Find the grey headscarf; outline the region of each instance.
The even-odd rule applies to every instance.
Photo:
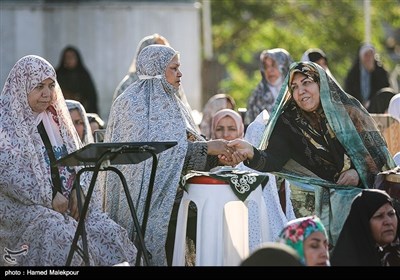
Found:
[[[188,145],[186,132],[191,131],[196,137],[200,137],[196,132],[194,121],[186,107],[178,97],[178,89],[167,82],[165,75],[166,68],[170,62],[178,53],[173,48],[162,45],[150,45],[142,50],[138,58],[137,67],[139,80],[133,84],[122,94],[116,99],[112,106],[105,136],[105,142],[150,142],[177,141],[177,145],[163,152],[158,155],[158,164],[145,236],[145,243],[152,256],[152,265],[166,265],[165,248],[166,239],[170,217]],[[124,165],[119,168],[125,176],[139,217],[142,222],[145,200],[147,193],[152,165],[151,159],[138,164]],[[107,174],[106,180],[107,184],[105,195],[106,210],[114,220],[132,232],[133,224],[125,196],[118,178],[112,174]]]

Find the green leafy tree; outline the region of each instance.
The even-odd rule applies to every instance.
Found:
[[[218,63],[225,70],[225,76],[216,87],[233,96],[239,107],[246,107],[247,100],[260,79],[259,64],[259,55],[262,50],[279,47],[287,49],[295,61],[300,59],[305,50],[311,47],[318,47],[324,50],[327,54],[331,71],[337,80],[342,83],[356,56],[359,46],[364,40],[364,12],[362,0],[271,0],[211,0],[212,27],[214,55]],[[395,62],[390,58],[386,43],[387,35],[384,28],[400,29],[400,5],[398,0],[378,0],[371,2],[371,42],[375,45],[383,60],[385,67],[389,70],[393,69]]]

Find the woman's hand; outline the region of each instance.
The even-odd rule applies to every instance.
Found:
[[[62,214],[66,213],[68,209],[68,200],[64,195],[59,192],[58,191],[52,201],[52,206],[54,210]]]
[[[246,158],[251,160],[254,156],[254,152],[253,147],[250,143],[245,140],[241,139],[237,139],[233,140],[228,143],[228,147],[232,148],[236,151],[235,152],[234,154],[238,157],[236,158],[243,158],[244,155],[246,160]]]
[[[358,186],[359,185],[359,181],[360,179],[358,174],[356,170],[354,169],[350,169],[345,171],[340,174],[338,179],[336,183],[340,185]]]
[[[233,148],[233,152],[230,153],[230,158],[228,158],[224,155],[222,154],[218,156],[220,162],[221,162],[227,165],[231,165],[234,166],[243,161],[247,159],[252,159],[254,155],[253,147],[251,144],[244,140],[240,139],[236,139],[231,141],[230,140],[228,144],[227,145],[231,152]]]
[[[228,147],[228,141],[221,139],[215,139],[217,140],[213,140],[207,141],[207,153],[210,155],[224,155],[226,160],[229,162],[231,161],[231,156],[234,151],[234,149],[230,147]]]
[[[70,197],[69,206],[70,214],[75,220],[79,220],[79,216],[78,203],[77,192],[75,187],[71,192]],[[80,195],[81,201],[82,202],[81,205],[83,206],[85,198],[85,197],[82,191],[81,191]]]

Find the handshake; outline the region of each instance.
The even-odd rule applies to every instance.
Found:
[[[242,139],[237,139],[229,141],[222,139],[213,140],[207,141],[208,153],[210,155],[217,155],[219,160],[219,164],[225,165],[234,166],[243,161],[247,159],[252,159],[254,155],[253,146],[248,142]]]

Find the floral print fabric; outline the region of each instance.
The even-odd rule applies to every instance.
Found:
[[[76,230],[77,222],[71,217],[62,215],[52,209],[52,183],[49,162],[44,153],[44,145],[36,125],[36,116],[28,104],[28,94],[40,83],[48,78],[56,81],[55,69],[48,62],[39,56],[29,55],[20,59],[11,70],[0,97],[0,251],[3,255],[0,259],[0,265],[37,266],[62,266],[66,264],[67,256]],[[134,264],[136,253],[136,249],[128,237],[126,231],[112,221],[103,213],[99,211],[101,204],[98,188],[95,188],[85,225],[88,238],[90,265],[112,265],[126,261]],[[82,146],[72,122],[60,88],[56,83],[56,90],[52,106],[58,118],[59,127],[57,131],[53,131],[63,143],[62,149],[69,154]],[[89,184],[90,176],[85,172],[81,178],[81,184],[85,193]],[[71,265],[82,265],[82,259],[75,253]],[[17,252],[23,249],[23,253],[11,256],[7,252]],[[55,156],[62,156],[57,152]]]

